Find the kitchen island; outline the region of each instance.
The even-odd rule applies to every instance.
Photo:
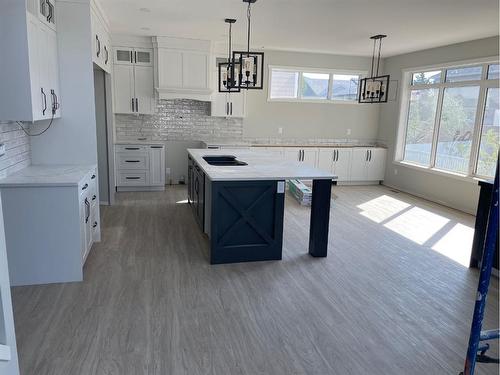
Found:
[[[286,179],[313,180],[313,188],[309,240],[309,255],[316,257],[327,257],[331,186],[336,177],[330,173],[296,162],[276,159],[270,152],[251,150],[226,150],[188,149],[188,199],[200,228],[210,237],[210,264],[271,260],[278,260],[282,258],[283,223]]]

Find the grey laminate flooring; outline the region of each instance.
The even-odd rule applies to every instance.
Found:
[[[288,197],[285,219],[284,256],[282,261],[210,266],[207,260],[208,242],[198,228],[185,200],[187,191],[182,187],[168,187],[166,192],[119,194],[117,206],[102,208],[103,241],[94,246],[85,266],[85,282],[79,283],[13,288],[13,298],[21,369],[23,375],[72,375],[83,374],[116,375],[163,374],[167,375],[310,374],[384,374],[407,375],[458,374],[463,365],[477,282],[477,272],[466,268],[433,249],[453,252],[453,235],[463,243],[459,229],[473,225],[473,217],[402,193],[397,194],[381,186],[366,187],[334,187],[335,200],[332,210],[329,257],[317,260],[307,255],[309,210]],[[494,279],[489,296],[485,328],[498,327],[498,280]],[[480,364],[476,374],[498,374],[498,366]],[[493,353],[498,354],[498,346],[494,344]]]

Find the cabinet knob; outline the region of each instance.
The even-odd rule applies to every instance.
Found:
[[[88,184],[86,182],[82,188],[82,190],[86,190],[88,188]]]
[[[93,195],[92,200],[95,200],[96,199],[96,195]]]
[[[96,222],[94,222],[92,226],[93,228],[97,227],[98,223]]]
[[[91,177],[91,179],[95,179],[96,177],[96,176],[94,173]]]

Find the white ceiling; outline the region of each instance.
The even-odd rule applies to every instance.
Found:
[[[279,49],[352,55],[371,55],[370,35],[382,33],[389,35],[383,42],[383,56],[390,56],[408,52],[492,36],[499,34],[499,0],[258,0],[252,7],[252,33],[251,48],[263,47],[267,49]],[[238,18],[233,34],[235,43],[246,43],[246,4],[239,0],[100,0],[110,23],[112,33],[151,36],[158,35],[184,37],[224,41],[227,37],[227,28],[223,18]]]

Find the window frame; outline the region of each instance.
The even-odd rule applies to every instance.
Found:
[[[402,89],[400,93],[400,107],[394,163],[447,176],[457,177],[464,180],[473,181],[480,179],[490,179],[490,176],[482,176],[477,173],[477,167],[485,107],[487,89],[493,87],[499,87],[500,79],[487,79],[488,65],[498,64],[499,59],[498,55],[484,58],[410,68],[402,70]],[[467,86],[479,86],[479,94],[470,153],[468,165],[468,170],[466,174],[436,168],[436,154],[439,134],[444,93],[446,88]],[[431,150],[430,164],[426,166],[404,160],[411,93],[415,89],[438,88],[438,99],[434,122]],[[445,82],[447,69],[479,66],[483,67],[480,81],[476,80],[453,82]],[[414,73],[424,72],[433,70],[441,70],[440,82],[429,84],[412,84],[412,78]]]
[[[268,65],[268,70],[267,101],[272,102],[299,103],[318,103],[341,104],[350,104],[348,105],[358,104],[357,95],[355,100],[344,100],[332,99],[332,93],[333,77],[335,74],[354,75],[358,75],[360,80],[361,79],[367,76],[368,72],[363,70],[328,69],[324,68],[298,67],[274,65]],[[299,74],[298,81],[297,98],[271,98],[271,87],[273,70],[285,71],[297,73]],[[312,98],[306,99],[301,96],[301,90],[303,82],[303,73],[312,73],[329,74],[327,99],[316,99]]]

